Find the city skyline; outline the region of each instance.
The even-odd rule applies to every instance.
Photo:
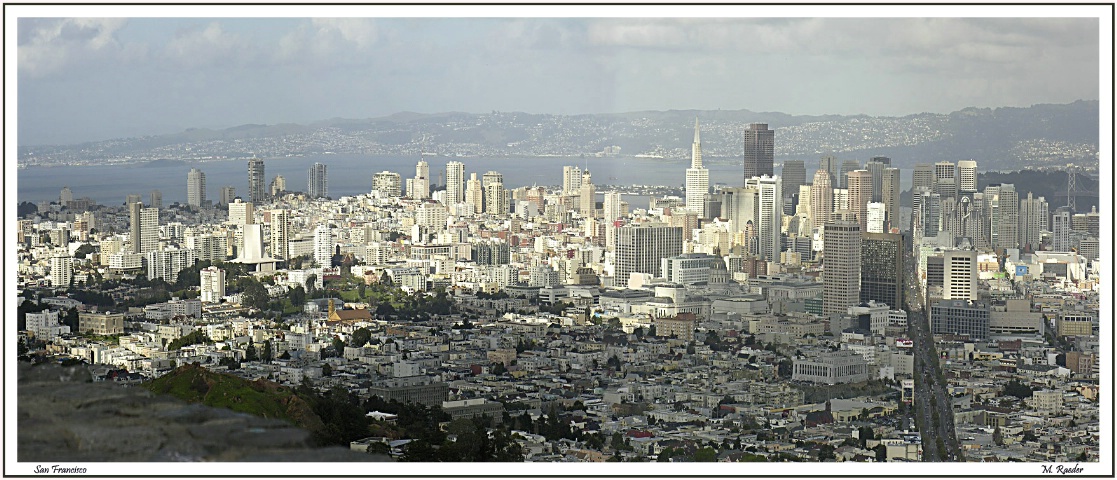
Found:
[[[576,114],[675,109],[744,109],[811,114],[903,115],[921,112],[944,112],[971,106],[1017,106],[1099,99],[1098,28],[1091,20],[1063,18],[729,18],[716,19],[444,18],[281,18],[18,19],[18,42],[7,42],[18,57],[20,145],[57,144],[251,124],[304,123],[338,117],[371,118],[400,112],[493,111]],[[754,88],[735,88],[743,66],[779,74],[749,77]],[[77,84],[98,85],[100,95],[73,96]],[[633,81],[656,71],[660,82]],[[755,32],[755,41],[732,33],[739,31]],[[213,101],[183,103],[174,99],[206,98]],[[156,96],[149,85],[162,85]]]

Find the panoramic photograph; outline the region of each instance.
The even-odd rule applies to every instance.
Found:
[[[666,475],[1113,475],[1113,325],[1112,250],[1113,89],[1113,6],[811,7],[811,17],[789,6],[501,7],[405,7],[39,6],[5,8],[4,475],[534,475],[567,476]]]

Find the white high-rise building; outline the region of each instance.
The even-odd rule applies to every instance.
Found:
[[[574,195],[579,194],[581,190],[582,176],[581,169],[576,166],[563,166],[563,180],[562,193],[566,195]]]
[[[225,271],[214,266],[210,266],[200,271],[200,298],[201,302],[218,303],[225,295],[225,286],[226,278]]]
[[[962,160],[957,163],[957,170],[959,190],[963,193],[972,193],[977,191],[977,162],[973,160]]]
[[[746,188],[753,187],[758,191],[757,231],[758,243],[758,252],[761,258],[771,263],[778,263],[780,259],[781,231],[782,223],[782,197],[780,176],[772,177],[765,175],[761,177],[753,177],[746,180]]]
[[[280,209],[271,211],[271,243],[271,257],[286,260],[290,258],[289,252],[290,228],[290,218],[289,211],[284,209]]]
[[[430,188],[429,165],[425,160],[420,160],[417,164],[415,177],[407,181],[408,196],[413,199],[420,200],[425,199],[430,197]]]
[[[464,191],[465,179],[464,163],[455,161],[447,162],[446,169],[446,192],[444,201],[446,205],[454,205],[465,201]]]
[[[472,205],[474,213],[480,213],[484,212],[484,204],[485,192],[481,180],[478,179],[476,173],[470,173],[470,179],[466,182],[465,195],[465,203]]]
[[[132,253],[146,253],[157,249],[159,240],[159,223],[158,209],[154,208],[143,208],[142,203],[139,202],[129,203],[131,240],[133,248]]]
[[[332,267],[332,258],[334,251],[334,244],[331,231],[327,225],[319,224],[316,228],[314,234],[314,257],[319,266],[325,268]]]
[[[187,184],[187,204],[191,206],[198,207],[202,206],[206,199],[206,181],[204,172],[196,168],[192,168],[188,173]]]
[[[635,272],[650,274],[654,276],[660,275],[661,259],[682,255],[683,243],[683,236],[682,227],[654,226],[647,224],[636,226],[624,226],[617,229],[615,279],[616,286],[627,287],[630,275]]]
[[[491,182],[484,186],[485,194],[484,209],[487,214],[500,216],[507,215],[509,212],[507,199],[507,195],[502,182]]]
[[[621,204],[621,195],[619,192],[611,191],[604,194],[603,207],[603,220],[610,224],[622,216]]]
[[[170,248],[162,250],[147,252],[146,255],[148,265],[147,274],[149,279],[161,278],[166,281],[172,283],[176,281],[180,271],[194,265],[197,260],[196,253],[193,249],[185,248],[181,249],[175,248]]]
[[[254,205],[250,202],[244,202],[240,199],[235,199],[229,206],[229,223],[235,225],[241,226],[255,223]]]
[[[1026,199],[1020,201],[1019,218],[1018,245],[1022,248],[1034,251],[1039,250],[1042,231],[1048,230],[1048,224],[1049,206],[1044,197],[1033,198],[1032,193],[1028,192]]]
[[[887,233],[884,231],[886,214],[886,207],[884,203],[869,203],[867,206],[867,233]]]
[[[944,282],[943,295],[943,300],[966,300],[975,301],[979,300],[977,287],[978,273],[977,268],[978,264],[976,251],[968,250],[954,250],[943,253],[943,278]]]
[[[1069,252],[1073,246],[1072,241],[1072,236],[1073,216],[1070,208],[1065,206],[1057,208],[1052,217],[1052,250],[1056,252]]]
[[[583,171],[583,175],[579,195],[579,208],[581,215],[585,218],[592,218],[595,216],[596,204],[595,186],[592,182],[592,178],[588,169]]]
[[[308,174],[308,180],[307,193],[310,198],[321,198],[328,197],[328,186],[327,165],[315,162],[310,168]]]
[[[72,191],[69,186],[65,186],[61,189],[60,196],[60,205],[64,206],[73,201],[73,195]]]
[[[379,193],[381,197],[391,198],[401,196],[401,177],[398,173],[387,171],[382,171],[373,175],[372,186],[372,190]]]
[[[73,279],[73,258],[69,256],[58,256],[50,258],[50,268],[51,286],[67,288]]]
[[[698,214],[700,218],[707,218],[704,199],[709,189],[709,170],[703,167],[698,119],[696,117],[692,150],[692,160],[691,167],[686,170],[685,189],[686,209],[693,213]]]
[[[872,200],[873,185],[872,184],[872,173],[867,170],[858,169],[847,173],[847,181],[849,200],[849,210],[853,212],[861,226],[863,232],[867,230],[867,206]]]

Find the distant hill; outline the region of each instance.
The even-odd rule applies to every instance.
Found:
[[[576,115],[560,115],[517,112],[464,113],[460,112],[425,113],[403,112],[383,117],[360,119],[335,118],[306,124],[244,125],[221,130],[191,129],[177,134],[113,140],[76,145],[19,147],[20,165],[93,164],[104,162],[140,162],[164,158],[188,160],[239,158],[256,155],[265,158],[324,154],[415,155],[422,151],[448,156],[589,156],[619,146],[621,156],[653,153],[682,163],[689,157],[695,118],[701,123],[704,158],[710,163],[739,163],[743,153],[742,132],[748,123],[767,123],[776,133],[775,151],[777,162],[797,158],[814,164],[824,154],[863,161],[874,155],[890,156],[895,166],[906,169],[917,163],[976,159],[982,170],[1008,170],[1049,167],[1071,163],[1091,167],[1098,165],[1099,101],[1079,101],[1067,104],[1039,104],[1028,107],[968,108],[948,114],[921,113],[898,117],[858,115],[796,115],[746,110],[678,110]]]

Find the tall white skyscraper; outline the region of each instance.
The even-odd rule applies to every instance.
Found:
[[[595,186],[592,182],[592,177],[588,169],[583,171],[582,181],[579,193],[579,211],[584,218],[594,218],[596,207],[596,201]]]
[[[782,197],[780,176],[773,177],[765,175],[761,177],[753,177],[746,180],[746,188],[753,187],[758,191],[757,220],[758,253],[762,259],[772,263],[780,263],[780,253],[782,218]]]
[[[50,269],[51,285],[55,287],[68,287],[73,278],[73,258],[69,256],[58,256],[50,258]]]
[[[612,191],[604,193],[603,210],[603,218],[607,223],[611,223],[621,217],[621,195],[619,192]]]
[[[507,196],[503,184],[503,175],[495,171],[489,171],[482,175],[482,186],[485,193],[485,212],[492,215],[507,215],[509,211],[507,200]]]
[[[566,195],[576,195],[580,193],[581,188],[582,176],[581,169],[576,166],[563,166],[563,178],[562,193]]]
[[[1030,191],[1025,199],[1021,200],[1019,212],[1019,238],[1018,243],[1020,247],[1032,251],[1039,250],[1040,244],[1041,232],[1048,229],[1049,206],[1044,197],[1034,198]]]
[[[465,202],[464,192],[465,178],[464,163],[455,161],[447,162],[446,169],[446,185],[445,204],[449,206]]]
[[[133,249],[132,253],[146,253],[157,249],[159,240],[159,224],[158,209],[154,208],[144,208],[141,202],[129,203],[131,241]]]
[[[235,199],[232,203],[229,204],[229,223],[240,226],[255,223],[254,205],[250,202],[244,202],[240,199]]]
[[[271,257],[284,260],[289,259],[289,244],[290,218],[288,210],[281,209],[271,211]]]
[[[1072,239],[1071,232],[1073,224],[1073,216],[1069,207],[1065,206],[1056,209],[1051,219],[1052,229],[1052,250],[1056,252],[1069,252],[1072,246]]]
[[[957,163],[957,169],[959,190],[963,193],[972,193],[977,191],[977,162],[973,160],[962,160]]]
[[[1019,221],[1019,197],[1013,184],[1000,184],[998,188],[993,189],[994,195],[986,195],[986,199],[990,202],[990,216],[991,222],[990,227],[992,246],[995,250],[1002,251],[1011,248],[1017,248]],[[987,186],[987,191],[991,190]]]
[[[331,231],[327,225],[323,224],[319,224],[316,228],[314,234],[314,257],[319,266],[325,268],[332,267],[332,258],[334,251],[334,244]]]
[[[477,177],[477,173],[470,173],[470,178],[466,183],[464,199],[465,203],[472,205],[473,213],[480,213],[484,212],[484,203],[485,193],[482,182]]]
[[[694,138],[692,145],[692,160],[691,167],[686,170],[685,189],[686,210],[698,214],[700,218],[706,218],[705,205],[704,199],[709,189],[709,171],[702,164],[702,157],[698,119],[695,119]]]
[[[188,173],[187,184],[187,204],[196,207],[201,207],[206,199],[206,180],[204,172],[196,168],[192,168]]]
[[[857,219],[863,232],[867,231],[868,225],[867,208],[868,204],[872,202],[872,174],[867,170],[856,170],[847,173],[847,181],[849,200],[849,210],[853,212]]]
[[[407,193],[410,198],[419,200],[429,198],[430,196],[430,188],[429,165],[425,160],[420,160],[416,166],[416,173],[414,178],[408,179],[407,184],[408,189]]]
[[[314,198],[320,198],[329,197],[328,188],[327,165],[315,162],[310,168],[308,174],[308,181],[307,192],[309,197]]]

